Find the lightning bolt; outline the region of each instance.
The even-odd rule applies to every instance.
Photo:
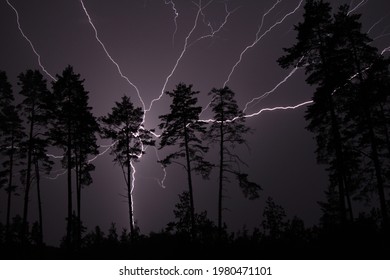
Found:
[[[65,156],[61,155],[47,154],[46,154],[46,156],[56,159],[61,159]]]
[[[383,17],[377,21],[368,29],[367,34],[368,34],[379,24],[386,18],[384,17]]]
[[[273,93],[283,84],[292,76],[296,73],[295,72],[299,69],[299,67],[295,67],[283,80],[278,83],[275,87],[261,95],[262,96],[256,97],[254,98],[245,105],[243,112],[246,112],[250,104],[256,101],[256,103],[252,106],[254,106],[263,99],[267,97],[269,95]]]
[[[102,152],[92,158],[88,160],[88,163],[90,163],[94,161],[101,156],[105,155],[117,142],[117,141],[113,142],[112,144],[108,145],[100,145],[100,147],[105,148]]]
[[[165,189],[167,187],[164,185],[165,179],[166,181],[167,173],[165,167],[161,164],[162,169],[164,173],[164,175],[162,179],[161,180],[161,181],[157,179],[156,179],[158,183],[161,187]],[[158,151],[156,147],[153,147],[155,151],[156,156],[159,162],[161,161],[160,157],[159,156]]]
[[[390,51],[390,46],[382,50],[381,55],[382,55],[386,52]]]
[[[348,16],[359,8],[363,5],[367,3],[369,1],[367,0],[363,0],[360,2],[353,8],[349,11],[348,12],[347,14]],[[352,1],[351,4],[353,3]]]
[[[247,114],[242,116],[238,116],[228,120],[225,120],[225,122],[233,122],[238,119],[243,118],[251,118],[259,115],[265,112],[271,111],[288,110],[294,110],[303,106],[308,106],[306,105],[310,104],[314,102],[311,100],[307,101],[305,101],[296,105],[286,106],[280,106],[265,108],[263,108],[256,112],[251,114]],[[218,122],[220,122],[213,119],[202,119],[204,120],[199,120],[199,122],[209,123]]]
[[[61,176],[66,174],[67,172],[66,168],[63,172],[61,169],[62,173],[60,173],[54,176],[55,177],[46,176],[43,178],[50,180],[55,180],[59,178]]]
[[[280,106],[269,108],[264,108],[252,114],[242,116],[245,118],[249,118],[260,115],[261,113],[269,111],[288,110],[294,110],[298,108],[304,106],[308,106],[306,105],[310,104],[314,102],[311,100],[307,101],[306,101],[293,106]],[[231,120],[233,121],[239,118],[240,117],[236,117]]]
[[[255,46],[270,32],[276,27],[281,24],[291,15],[295,13],[301,6],[304,0],[301,0],[294,10],[288,13],[280,20],[276,22],[270,27],[261,35],[260,34],[261,30],[263,29],[264,23],[266,16],[270,14],[277,6],[282,0],[277,0],[262,16],[261,22],[259,26],[256,34],[255,39],[250,45],[246,46],[244,50],[240,53],[239,58],[233,66],[231,70],[228,75],[228,76],[223,85],[224,88],[230,80],[234,72],[238,66],[242,61],[244,54],[249,50]],[[244,110],[246,110],[249,104],[253,102],[258,99],[262,99],[272,93],[281,85],[289,79],[298,69],[293,69],[293,71],[283,80],[271,90],[263,95],[263,97],[260,97],[247,103]],[[211,100],[205,107],[202,111],[200,115],[201,115],[210,107]]]
[[[126,80],[129,85],[134,88],[141,103],[143,108],[144,111],[145,109],[145,104],[142,98],[139,90],[135,84],[131,82],[129,78],[123,74],[123,73],[119,65],[112,57],[108,51],[104,44],[99,37],[97,29],[93,23],[91,18],[84,4],[83,0],[79,0],[82,6],[84,12],[87,17],[90,24],[93,29],[95,34],[95,38],[101,46],[103,49],[106,55],[109,59],[116,67],[119,74],[124,80]]]
[[[201,40],[208,38],[212,38],[218,33],[222,30],[227,23],[229,18],[238,8],[237,8],[232,11],[228,11],[227,4],[226,2],[225,5],[225,12],[226,14],[224,20],[217,29],[214,29],[210,22],[206,23],[206,18],[204,13],[203,12],[204,8],[203,7],[201,13],[203,17],[203,22],[209,27],[210,31],[210,33],[206,35],[204,35],[198,38],[191,43],[189,44],[188,48],[189,48],[193,45]]]
[[[174,32],[172,36],[172,43],[174,47],[175,40],[175,36],[177,32],[178,28],[177,19],[179,16],[179,14],[176,8],[175,4],[172,0],[166,1],[168,0],[164,0],[164,1],[166,5],[171,5],[173,11],[175,16],[174,17],[174,23],[175,27]]]
[[[171,71],[167,77],[166,78],[160,94],[159,96],[151,101],[149,108],[145,110],[145,114],[151,110],[154,103],[158,101],[162,98],[165,91],[167,85],[170,79],[173,75],[187,50],[188,46],[188,42],[191,36],[195,30],[196,29],[199,18],[200,15],[202,11],[201,0],[199,1],[198,10],[198,11],[195,18],[193,26],[187,35],[185,39],[184,45],[182,50]],[[206,7],[213,1],[211,1],[204,7]]]
[[[264,37],[276,27],[281,24],[290,16],[296,12],[301,6],[304,0],[300,0],[299,4],[295,7],[295,9],[285,15],[283,18],[276,22],[264,32],[261,36],[259,35],[262,29],[264,22],[265,17],[276,8],[276,7],[281,1],[282,0],[277,0],[271,8],[263,14],[261,24],[258,29],[255,39],[252,44],[248,45],[241,53],[238,60],[234,65],[231,70],[226,80],[223,85],[224,88],[230,80],[235,70],[241,62],[244,55],[248,50],[252,48],[260,42]]]
[[[17,10],[9,1],[10,0],[6,0],[7,4],[12,8],[15,13],[17,22],[18,28],[21,34],[27,42],[28,42],[36,56],[37,56],[38,62],[39,65],[43,72],[52,79],[52,80],[57,81],[55,77],[48,72],[43,65],[41,61],[41,57],[39,53],[37,51],[32,42],[25,34],[21,26],[20,21],[19,14]]]

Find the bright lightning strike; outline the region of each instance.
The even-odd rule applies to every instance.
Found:
[[[40,67],[44,73],[49,76],[52,80],[57,81],[55,77],[48,72],[43,65],[41,61],[41,57],[39,53],[36,50],[31,40],[26,36],[21,27],[20,21],[19,14],[15,7],[8,1],[10,0],[6,0],[7,4],[13,9],[16,15],[16,19],[19,31],[24,38],[30,45],[33,51],[37,57],[38,61],[38,63]]]
[[[279,106],[271,108],[264,108],[252,114],[245,115],[242,117],[249,118],[260,115],[262,113],[268,111],[287,110],[293,110],[306,105],[313,103],[313,102],[311,99],[310,101],[306,101],[293,106]],[[233,121],[239,118],[240,117],[236,117],[231,120]]]
[[[131,82],[129,78],[123,74],[119,65],[112,57],[107,50],[104,44],[100,39],[98,35],[98,32],[95,26],[92,21],[90,16],[84,4],[83,0],[79,0],[91,26],[93,29],[95,34],[95,38],[99,43],[103,49],[105,53],[111,62],[116,66],[117,70],[121,77],[127,81],[129,85],[130,85],[135,89],[144,110],[145,110],[145,104],[142,98],[139,90],[135,84]]]
[[[258,111],[254,113],[245,115],[240,117],[240,116],[235,117],[229,120],[224,121],[227,122],[233,122],[238,119],[243,118],[251,118],[259,115],[264,112],[270,111],[287,110],[294,110],[298,108],[304,106],[308,106],[306,105],[310,104],[314,102],[311,100],[310,101],[306,101],[292,106],[279,106],[267,108],[263,108]],[[212,119],[208,119],[206,120],[199,120],[199,122],[210,123],[216,122],[216,120]]]

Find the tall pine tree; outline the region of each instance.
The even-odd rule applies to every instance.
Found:
[[[192,236],[195,237],[195,210],[193,194],[193,171],[207,178],[211,170],[212,165],[204,159],[205,154],[208,150],[207,146],[202,145],[201,135],[207,131],[204,123],[199,122],[199,115],[202,111],[201,107],[196,106],[197,100],[196,95],[200,92],[192,90],[192,85],[187,85],[180,82],[172,92],[168,91],[165,93],[172,98],[172,102],[169,114],[158,116],[162,122],[158,127],[163,130],[160,139],[160,149],[170,146],[178,145],[178,150],[165,157],[161,162],[165,166],[175,163],[180,165],[186,170],[188,183],[190,212]],[[177,161],[182,158],[184,159],[184,163]]]
[[[34,180],[37,184],[38,201],[39,211],[40,234],[42,238],[42,225],[43,223],[41,202],[40,185],[39,163],[43,162],[49,171],[51,163],[46,154],[46,150],[49,143],[47,135],[48,110],[47,103],[50,93],[47,88],[47,84],[41,73],[37,70],[28,70],[24,73],[21,73],[18,77],[21,88],[20,95],[24,98],[20,104],[22,113],[26,118],[27,138],[23,146],[26,152],[27,164],[22,173],[22,180],[25,186],[23,213],[22,239],[26,236],[27,230],[30,194],[31,187]]]
[[[134,187],[132,177],[133,171],[133,164],[138,161],[145,152],[145,146],[150,145],[154,145],[154,141],[152,137],[151,131],[146,130],[143,126],[143,110],[139,107],[135,108],[129,97],[123,95],[121,102],[117,102],[111,113],[106,116],[101,118],[102,127],[101,129],[102,137],[105,138],[112,139],[113,143],[111,148],[111,152],[114,156],[114,162],[119,163],[123,172],[126,184],[129,213],[130,236],[133,238],[135,234],[134,222],[133,203],[132,193]]]
[[[221,235],[223,221],[222,217],[223,209],[223,201],[225,184],[229,183],[229,174],[237,178],[239,185],[245,196],[251,199],[258,198],[261,187],[255,183],[248,181],[247,176],[249,175],[242,173],[240,166],[244,163],[238,155],[234,152],[235,147],[246,142],[244,137],[250,130],[245,124],[245,120],[243,112],[239,109],[236,101],[234,97],[234,93],[228,86],[220,89],[214,89],[210,92],[212,99],[210,106],[214,114],[214,121],[208,130],[206,138],[212,143],[218,144],[219,148],[219,163],[218,167],[219,171],[218,200],[218,226],[219,232]]]
[[[89,172],[93,170],[93,166],[88,161],[88,155],[93,155],[97,153],[96,138],[95,134],[98,130],[97,122],[88,103],[88,93],[83,86],[84,80],[81,79],[79,74],[74,73],[72,66],[66,67],[61,76],[57,74],[57,81],[53,83],[53,92],[54,104],[52,107],[52,126],[50,131],[50,135],[54,145],[64,150],[63,166],[67,169],[67,185],[68,199],[67,226],[66,245],[71,249],[72,241],[76,241],[78,246],[81,233],[81,222],[80,218],[81,208],[81,187],[92,182]],[[76,185],[77,205],[78,213],[76,217],[77,221],[73,221],[72,184],[72,170],[76,169]],[[72,236],[77,236],[77,240],[72,240]]]

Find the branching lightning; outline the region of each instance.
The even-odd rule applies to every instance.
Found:
[[[222,30],[227,23],[229,18],[238,8],[234,9],[233,11],[229,11],[227,5],[227,3],[225,3],[225,12],[226,14],[224,20],[217,29],[214,29],[211,23],[212,22],[206,22],[206,17],[203,11],[205,7],[203,8],[202,9],[201,13],[203,17],[203,21],[208,28],[209,26],[210,32],[211,33],[202,36],[198,38],[189,44],[188,48],[189,48],[193,45],[201,40],[208,38],[212,38],[218,33]]]
[[[53,80],[56,81],[56,78],[47,71],[43,65],[41,61],[41,57],[39,53],[36,50],[32,42],[25,34],[22,28],[21,27],[19,16],[19,14],[17,10],[9,1],[10,0],[6,0],[7,4],[13,9],[16,15],[16,19],[19,31],[26,41],[28,42],[36,56],[37,56],[38,62],[39,65],[43,72],[47,75]]]
[[[161,99],[165,92],[167,85],[187,51],[191,46],[203,39],[212,38],[225,27],[230,17],[237,9],[229,12],[227,3],[224,4],[225,8],[225,17],[223,22],[216,28],[213,27],[210,21],[207,21],[204,11],[214,0],[210,0],[206,5],[202,6],[202,1],[200,0],[198,4],[194,3],[198,8],[192,27],[185,38],[183,47],[173,67],[166,78],[159,96],[151,101],[148,109],[146,106],[138,88],[128,77],[124,75],[118,63],[112,57],[104,44],[99,37],[98,32],[85,6],[83,0],[79,0],[84,12],[88,19],[89,23],[94,30],[95,38],[101,46],[109,60],[115,65],[120,76],[135,90],[143,108],[143,120],[139,131],[133,134],[134,138],[139,138],[139,132],[143,130],[147,112],[151,111],[153,104]],[[223,85],[225,87],[229,82],[237,67],[238,67],[247,51],[254,47],[270,32],[279,25],[283,23],[288,17],[296,13],[301,6],[304,0],[300,0],[296,7],[277,21],[261,34],[266,18],[283,0],[277,0],[267,11],[262,14],[261,20],[256,33],[255,40],[240,53],[239,58],[232,67]],[[288,110],[294,110],[313,103],[312,99],[295,105],[285,106],[279,106],[267,108],[263,108],[254,113],[244,115],[235,117],[227,122],[232,122],[240,118],[252,118],[266,112]],[[277,84],[270,90],[246,103],[243,113],[274,92],[291,78],[301,67],[296,66],[290,71],[286,77]],[[44,67],[41,62],[41,58],[31,41],[24,33],[20,24],[18,10],[7,0],[7,4],[14,10],[19,30],[23,37],[27,40],[38,59],[39,66],[51,79],[56,80]],[[210,33],[202,36],[190,42],[192,36],[198,25],[199,19],[202,15],[203,21],[210,31]],[[172,44],[175,45],[175,38],[178,28],[177,20],[179,13],[173,0],[164,0],[165,5],[170,5],[174,14],[174,22],[175,28],[172,37]],[[135,163],[138,159],[130,160],[131,170],[131,179],[132,187],[129,194],[132,195],[135,188],[136,178],[135,179],[136,171]],[[100,145],[104,150],[92,158],[88,160],[88,164],[107,153],[117,142],[107,145]],[[165,167],[161,164],[164,174],[161,180],[156,179],[158,183],[163,189],[167,188],[164,184],[167,174]],[[60,172],[52,177],[45,177],[46,179],[55,180],[59,177],[67,173],[67,170],[61,169],[52,173]],[[348,15],[366,4],[369,0],[361,0],[355,7],[348,11]],[[130,155],[140,159],[146,149],[141,142],[141,153]],[[371,26],[367,32],[368,34],[385,18],[381,18]],[[56,159],[61,159],[64,157],[51,154],[47,154],[47,156]],[[206,119],[199,122],[211,123],[217,121],[213,119]],[[381,55],[390,51],[390,46],[382,50]],[[153,147],[158,160],[160,163],[160,158],[156,147]],[[157,139],[161,135],[151,132]],[[202,110],[202,113],[209,107],[210,103]],[[339,90],[339,87],[333,91],[332,95]],[[349,80],[353,79],[359,74],[355,74]],[[134,202],[131,209],[134,214]]]
[[[277,0],[275,3],[268,11],[263,14],[261,23],[256,34],[256,37],[252,44],[248,45],[241,53],[238,60],[234,65],[231,70],[226,80],[223,85],[224,88],[230,80],[234,72],[237,67],[241,62],[244,55],[248,50],[252,48],[259,42],[270,32],[276,27],[284,22],[287,18],[295,13],[301,6],[304,0],[300,0],[299,4],[292,11],[288,13],[281,19],[275,23],[270,27],[261,35],[259,35],[263,26],[264,20],[267,15],[274,10],[277,5],[281,2],[281,0]]]
[[[262,16],[261,22],[259,26],[256,34],[255,39],[250,45],[246,46],[244,50],[240,53],[239,58],[233,66],[231,70],[228,75],[228,76],[223,85],[224,88],[230,80],[234,72],[238,66],[242,61],[244,54],[258,43],[270,32],[277,26],[281,24],[291,15],[295,13],[299,9],[302,4],[303,0],[301,0],[294,10],[288,13],[280,20],[276,22],[270,27],[261,35],[259,34],[263,28],[264,23],[266,16],[270,14],[277,6],[283,0],[277,0]],[[271,90],[263,94],[263,95],[248,102],[245,106],[244,112],[246,111],[248,106],[253,102],[257,100],[260,100],[272,93],[290,78],[298,69],[294,69],[286,77]],[[203,114],[210,106],[211,102],[209,102],[202,111],[201,114]]]
[[[169,74],[166,78],[160,94],[159,96],[151,101],[149,108],[145,110],[145,114],[151,110],[154,103],[160,100],[162,97],[165,91],[167,85],[170,79],[173,75],[175,71],[187,50],[189,38],[190,38],[197,26],[198,20],[200,15],[202,11],[201,0],[199,2],[199,8],[192,28],[186,36],[183,48],[174,66]],[[212,2],[209,2],[206,6],[210,4]]]
[[[118,63],[115,61],[107,50],[104,44],[100,39],[98,35],[98,32],[95,26],[92,21],[90,16],[84,4],[83,0],[80,0],[83,10],[87,17],[90,24],[93,29],[95,34],[95,38],[101,46],[103,49],[106,55],[112,63],[116,66],[117,70],[121,77],[127,81],[127,83],[135,89],[143,108],[145,111],[145,104],[142,98],[139,90],[135,84],[131,82],[129,78],[123,74],[121,69]]]
[[[256,101],[256,102],[253,106],[257,104],[263,99],[265,98],[269,95],[273,93],[283,84],[292,76],[296,73],[295,72],[299,69],[299,67],[295,67],[283,80],[278,83],[275,87],[261,95],[261,96],[253,98],[252,100],[247,103],[246,104],[243,110],[243,112],[246,112],[250,104]]]

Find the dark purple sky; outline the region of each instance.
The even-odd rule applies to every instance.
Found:
[[[229,211],[225,211],[225,219],[230,229],[239,230],[245,223],[249,229],[260,224],[265,198],[271,196],[286,209],[290,217],[297,215],[310,224],[317,223],[320,211],[317,201],[322,200],[327,178],[324,167],[316,164],[312,135],[305,130],[305,106],[295,110],[267,112],[246,121],[255,132],[247,137],[250,149],[243,147],[237,150],[249,166],[246,171],[252,179],[263,187],[262,198],[256,201],[245,200],[235,184],[230,184],[225,202]],[[168,0],[100,1],[85,0],[84,3],[101,39],[110,55],[119,65],[122,72],[138,89],[147,107],[162,91],[165,82],[182,53],[186,38],[194,25],[199,8],[191,0],[174,0],[177,13],[177,32],[175,33],[175,14]],[[69,1],[49,0],[34,1],[8,0],[19,12],[21,27],[40,55],[42,64],[51,75],[59,74],[69,63],[85,80],[85,87],[90,93],[90,100],[95,116],[106,115],[123,94],[129,95],[136,106],[141,106],[135,90],[120,74],[99,43],[80,2],[76,0]],[[215,0],[203,10],[204,15],[199,16],[196,27],[187,42],[187,48],[167,84],[166,90],[172,90],[178,82],[193,83],[195,89],[200,91],[199,104],[205,107],[209,101],[208,92],[214,87],[222,87],[243,50],[254,42],[263,16],[276,2],[255,0]],[[236,93],[240,106],[272,89],[290,73],[280,68],[275,61],[282,55],[282,48],[291,46],[296,40],[293,25],[302,20],[303,3],[298,10],[268,32],[269,28],[297,7],[300,0],[286,0],[281,2],[265,17],[259,36],[266,32],[263,38],[243,55],[228,84]],[[172,212],[178,194],[187,189],[185,177],[179,167],[168,167],[164,189],[157,183],[164,175],[153,149],[148,149],[146,154],[136,166],[136,186],[133,194],[135,218],[143,233],[160,230],[174,217]],[[83,220],[90,229],[97,224],[106,230],[112,221],[120,228],[128,226],[128,210],[123,195],[125,185],[120,168],[113,165],[111,156],[107,153],[95,161],[94,183],[83,191]],[[40,69],[37,58],[29,44],[18,29],[15,13],[5,0],[0,2],[0,69],[6,71],[16,93],[19,89],[16,85],[17,75],[27,69]],[[42,190],[46,241],[55,245],[65,233],[66,195],[65,175],[55,180],[45,180]],[[369,0],[355,11],[363,14],[362,20],[364,31],[370,30],[371,38],[380,37],[373,43],[381,50],[390,44],[390,9],[388,0]],[[305,85],[303,71],[297,71],[289,80],[266,98],[249,109],[248,114],[267,107],[296,105],[311,98],[313,90]],[[217,196],[217,173],[213,172],[210,182],[195,178],[195,207],[199,210],[206,210],[215,221]],[[170,100],[165,96],[154,104],[145,121],[146,128],[156,128],[159,115],[167,113]],[[227,16],[225,7],[232,12],[223,28],[211,38],[197,39],[211,33],[209,23],[216,31]],[[31,195],[30,220],[36,220],[35,188]],[[0,214],[3,222],[5,218],[5,191],[0,194]],[[208,118],[212,115],[209,109],[202,117]],[[335,5],[351,1],[330,1]],[[15,206],[14,214],[21,211],[20,205]],[[355,7],[360,1],[355,0],[350,6]],[[107,140],[99,140],[99,144],[108,144]],[[15,203],[20,204],[22,199],[16,198]],[[167,152],[161,151],[160,156],[164,156]],[[57,164],[53,170],[62,168]],[[203,0],[203,7],[209,2]],[[45,76],[50,83],[52,78]]]

